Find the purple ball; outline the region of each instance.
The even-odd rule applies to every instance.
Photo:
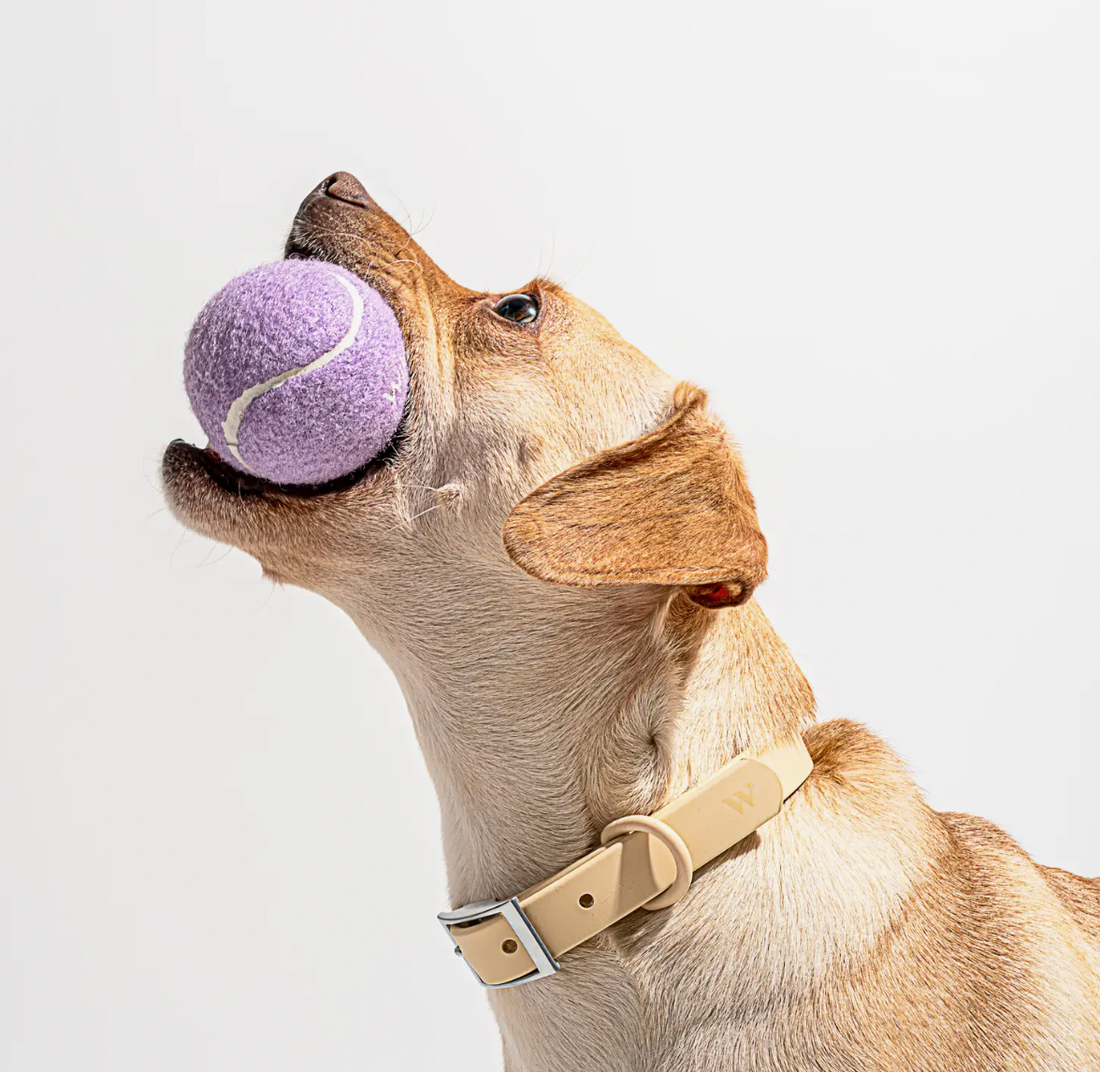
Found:
[[[282,484],[315,484],[341,477],[367,464],[391,443],[403,415],[409,376],[401,332],[393,312],[379,294],[353,273],[324,261],[290,260],[262,266],[235,278],[209,300],[194,323],[185,349],[184,380],[193,410],[217,455],[236,468]]]

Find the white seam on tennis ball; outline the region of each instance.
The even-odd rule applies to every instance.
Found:
[[[360,328],[364,311],[363,300],[357,289],[343,277],[334,272],[329,272],[346,290],[352,300],[353,308],[351,322],[346,334],[332,349],[305,365],[282,372],[267,380],[248,388],[231,403],[222,427],[227,446],[238,462],[247,469],[252,469],[239,453],[239,429],[248,406],[256,399],[293,378],[320,368],[338,356],[353,343]]]

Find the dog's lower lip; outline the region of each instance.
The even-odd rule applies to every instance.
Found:
[[[171,447],[186,450],[197,461],[209,478],[225,491],[236,496],[262,496],[270,494],[295,498],[308,498],[345,490],[378,472],[396,457],[401,431],[401,427],[389,445],[369,462],[348,474],[323,483],[295,485],[275,483],[239,470],[228,464],[210,447],[200,448],[181,439],[173,440]]]
[[[209,477],[225,490],[237,495],[263,495],[265,487],[275,487],[267,482],[235,469],[222,460],[210,447],[199,448],[181,440],[176,440],[174,445],[179,445],[190,451]]]

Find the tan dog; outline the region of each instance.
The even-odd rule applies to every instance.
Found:
[[[980,819],[930,811],[895,754],[864,728],[846,721],[814,725],[814,694],[750,594],[765,575],[765,544],[734,448],[694,387],[676,385],[589,308],[546,280],[530,282],[509,302],[455,285],[351,177],[342,172],[323,183],[302,203],[287,254],[322,257],[360,274],[386,297],[402,323],[412,371],[409,409],[397,448],[352,481],[311,494],[295,494],[233,474],[208,453],[177,442],[164,454],[164,483],[171,508],[186,527],[254,554],[270,577],[319,592],[344,609],[390,664],[402,687],[438,794],[451,893],[455,903],[512,895],[585,854],[609,819],[656,809],[747,748],[762,749],[803,734],[816,763],[812,775],[772,822],[698,873],[685,899],[668,911],[636,913],[566,956],[558,976],[491,994],[509,1072],[647,1070],[1100,1070],[1100,883],[1034,864],[1006,834]]]

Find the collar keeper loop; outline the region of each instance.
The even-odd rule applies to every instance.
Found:
[[[691,854],[684,840],[666,823],[652,816],[640,815],[631,815],[614,820],[603,829],[600,839],[602,846],[617,837],[636,832],[643,832],[659,840],[672,855],[677,867],[675,879],[667,889],[641,907],[647,910],[654,911],[670,907],[682,899],[690,887],[693,871]]]

